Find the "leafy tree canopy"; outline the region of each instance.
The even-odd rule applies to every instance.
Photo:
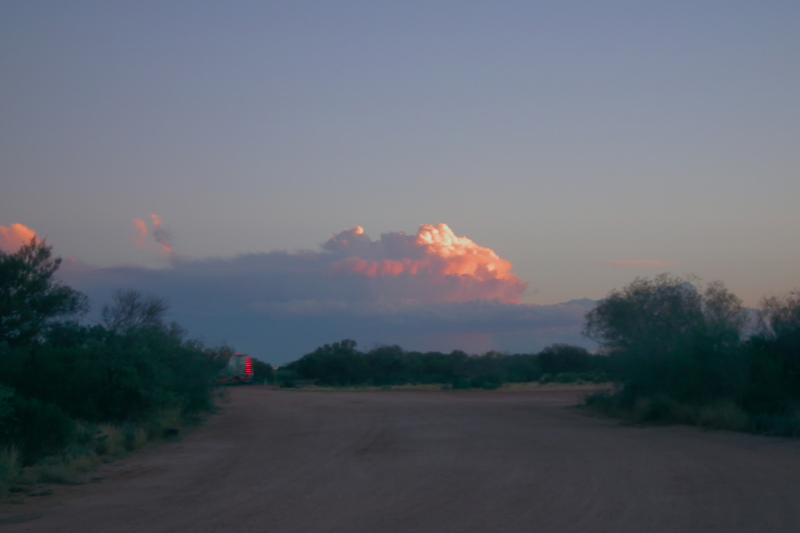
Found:
[[[53,277],[60,265],[61,259],[52,257],[52,248],[43,240],[39,240],[34,237],[16,252],[11,254],[0,251],[0,345],[4,342],[13,347],[28,345],[38,340],[43,332],[54,319],[88,311],[88,300],[85,295],[71,288]]]
[[[712,334],[721,342],[731,336],[737,343],[745,321],[746,316],[740,300],[728,291],[721,282],[712,282],[702,294],[691,278],[677,277],[663,274],[653,279],[637,278],[622,290],[614,290],[588,314],[584,334],[600,343],[612,351],[626,351],[635,350],[653,357],[662,356],[672,351],[680,344],[693,337]]]

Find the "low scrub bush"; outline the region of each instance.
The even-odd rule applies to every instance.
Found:
[[[697,425],[708,428],[717,429],[725,429],[739,431],[747,430],[748,424],[748,416],[746,412],[731,399],[720,399],[708,405],[699,407],[694,421]]]
[[[145,445],[148,440],[148,433],[145,429],[134,424],[127,424],[122,428],[122,432],[124,439],[124,446],[126,451],[133,451],[141,449]]]
[[[663,423],[671,421],[676,402],[667,396],[663,395],[657,395],[650,397],[642,397],[637,399],[633,407],[631,414],[632,419],[638,423]]]
[[[15,396],[12,401],[13,411],[13,421],[10,425],[7,436],[7,440],[21,447],[21,459],[24,465],[29,465],[46,456],[58,454],[72,442],[75,435],[75,422],[59,407],[50,403],[43,402],[35,398],[27,399],[20,396]]]
[[[106,424],[100,427],[100,433],[96,439],[94,451],[99,455],[111,458],[118,458],[124,455],[126,451],[125,445],[126,441],[125,436],[121,429],[116,426]]]
[[[27,466],[45,457],[67,452],[74,443],[93,449],[98,424],[122,428],[98,437],[108,439],[108,444],[98,444],[103,456],[118,457],[123,451],[140,449],[151,435],[160,435],[164,428],[198,420],[213,409],[213,378],[219,365],[214,356],[197,343],[182,340],[182,333],[176,326],[135,330],[122,334],[97,326],[89,328],[73,324],[61,324],[53,328],[44,344],[28,348],[0,348],[0,446],[15,445],[20,452],[23,464]],[[117,431],[123,432],[118,444]]]
[[[0,448],[0,502],[6,495],[8,490],[15,482],[21,470],[19,453],[12,447],[7,448]]]
[[[298,373],[291,369],[282,369],[278,371],[277,378],[280,388],[296,388],[298,380]]]
[[[49,483],[73,485],[81,483],[82,479],[78,472],[70,467],[70,462],[57,457],[51,457],[26,469],[25,473],[28,480],[35,480],[35,483]]]
[[[94,470],[101,462],[100,458],[95,454],[81,454],[69,462],[68,468],[76,472],[85,473]]]
[[[455,378],[452,383],[452,390],[463,390],[471,388],[472,384],[472,381],[464,378]]]

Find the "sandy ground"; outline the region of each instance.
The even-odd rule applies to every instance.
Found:
[[[177,443],[165,444],[102,468],[103,482],[72,487],[54,486],[54,496],[28,498],[24,505],[0,505],[0,529],[4,532],[370,532],[740,532],[800,532],[800,442],[684,427],[629,427],[573,408],[580,392],[554,389],[520,392],[458,392],[436,393],[392,392],[319,393],[276,391],[255,387],[234,389],[229,403],[206,425]]]

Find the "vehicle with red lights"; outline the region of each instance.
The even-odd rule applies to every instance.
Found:
[[[228,362],[225,368],[220,374],[217,382],[223,384],[248,384],[252,382],[253,378],[253,367],[252,358],[242,354],[236,354],[229,357]]]

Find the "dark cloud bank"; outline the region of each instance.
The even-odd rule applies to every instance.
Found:
[[[398,344],[408,350],[463,350],[469,353],[482,353],[491,349],[512,352],[534,352],[551,343],[562,342],[592,347],[592,343],[580,335],[585,313],[593,304],[589,299],[548,306],[522,305],[493,300],[452,301],[463,290],[469,294],[496,293],[503,280],[485,276],[444,275],[439,267],[383,276],[339,268],[343,260],[400,261],[415,253],[414,262],[425,259],[418,250],[397,253],[397,234],[386,234],[377,242],[351,230],[332,237],[319,252],[276,252],[241,255],[233,258],[195,260],[172,256],[170,269],[152,269],[137,267],[92,268],[68,262],[59,274],[72,286],[89,294],[96,314],[116,288],[133,288],[167,298],[171,308],[170,317],[186,328],[192,337],[201,337],[212,343],[227,341],[238,350],[276,364],[295,359],[323,344],[351,337],[364,349],[377,344]],[[515,277],[500,291],[525,290]],[[355,242],[356,252],[341,241]]]

